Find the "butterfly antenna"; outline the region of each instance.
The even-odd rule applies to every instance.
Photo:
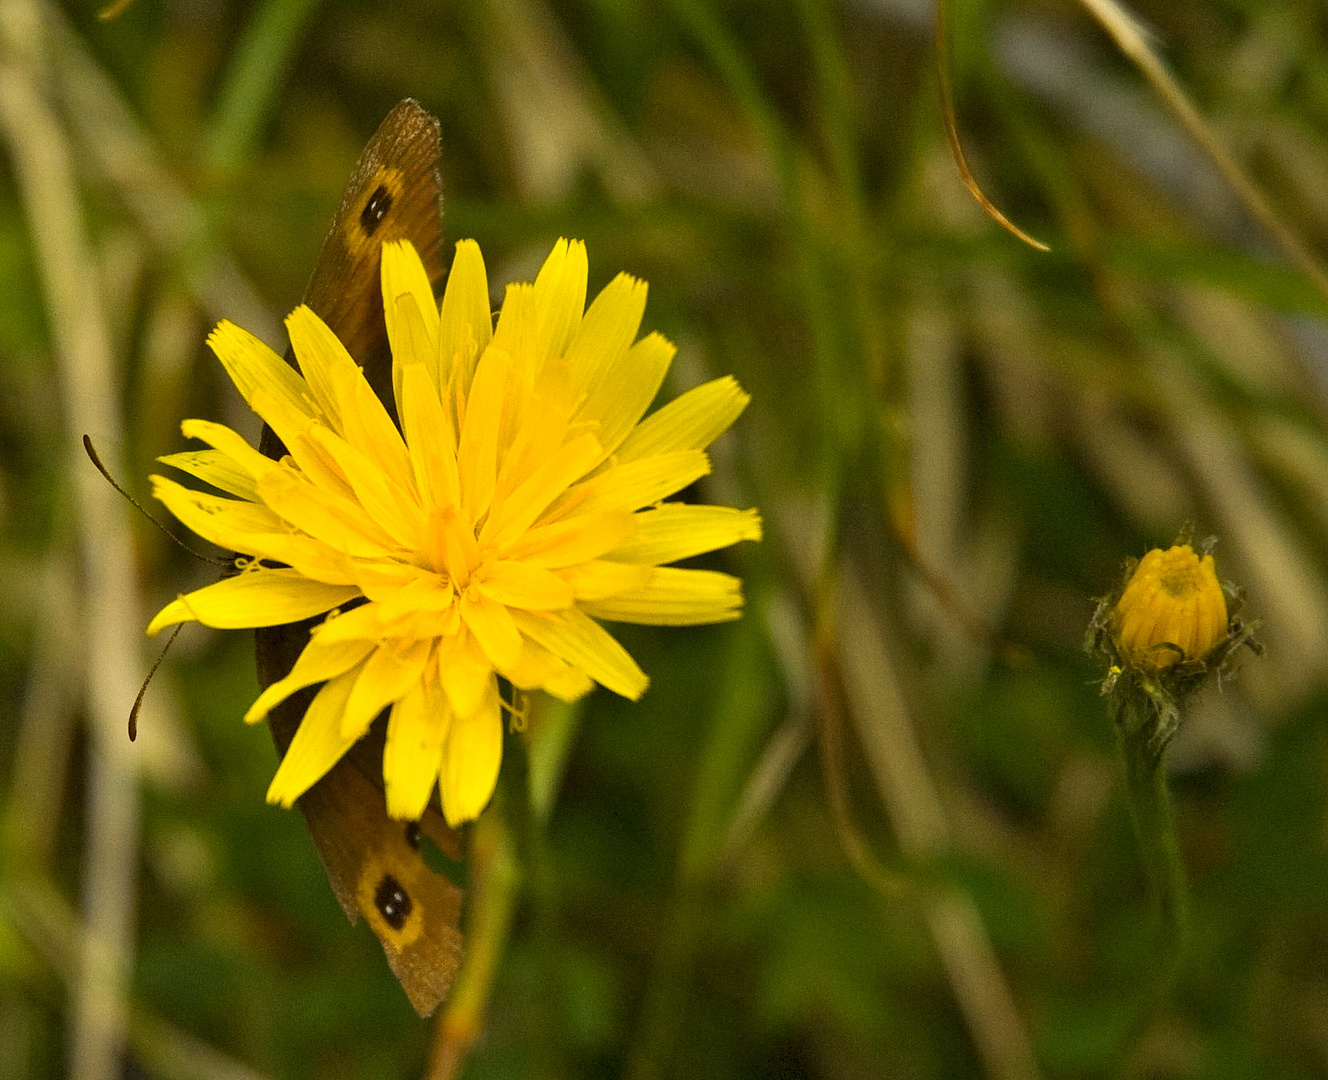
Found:
[[[157,519],[116,481],[100,458],[89,436],[84,433],[82,440],[85,451],[93,464],[109,484],[150,522],[167,537],[186,552],[202,561],[218,565],[229,565],[231,560],[207,556],[195,550],[185,543]]]
[[[181,623],[177,625],[171,634],[157,659],[148,673],[137,695],[128,719],[128,736],[131,742],[136,741],[138,718],[142,704],[149,686],[175,640],[185,624]]]

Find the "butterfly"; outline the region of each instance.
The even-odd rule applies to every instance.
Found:
[[[426,844],[435,844],[446,860],[462,861],[461,841],[432,804],[418,823],[390,819],[380,783],[383,739],[381,716],[369,734],[298,801],[336,898],[353,925],[362,915],[380,940],[390,966],[420,1016],[430,1015],[447,995],[460,962],[463,889],[425,861]],[[380,286],[380,250],[385,241],[409,239],[421,256],[436,292],[443,272],[439,171],[441,144],[439,122],[409,98],[392,108],[361,154],[324,242],[302,299],[341,340],[391,414],[395,415],[390,353]],[[285,676],[309,639],[310,621],[256,630],[258,682],[264,687]],[[284,754],[318,687],[289,697],[270,714],[269,721],[278,751]],[[279,459],[286,451],[272,431],[265,427],[260,450]],[[299,368],[290,349],[285,360]]]

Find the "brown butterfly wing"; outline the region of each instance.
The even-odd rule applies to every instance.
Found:
[[[417,1012],[428,1016],[447,994],[460,960],[462,889],[426,865],[419,849],[421,834],[428,836],[450,859],[461,859],[460,840],[431,805],[418,825],[389,819],[382,789],[372,777],[381,771],[381,731],[375,740],[364,740],[298,801],[334,892],[352,924],[363,914],[382,943],[387,959]],[[421,256],[435,288],[442,274],[439,161],[441,154],[439,123],[413,101],[405,100],[391,111],[362,153],[321,250],[303,299],[337,335],[392,413],[391,358],[384,320],[380,281],[380,250],[384,241],[409,238]],[[310,622],[257,630],[256,647],[259,683],[265,687],[287,674],[308,640]],[[279,751],[284,754],[313,696],[313,689],[294,695],[271,713],[270,726]],[[281,457],[285,448],[266,427],[260,448],[271,457]],[[297,367],[290,350],[286,361]]]

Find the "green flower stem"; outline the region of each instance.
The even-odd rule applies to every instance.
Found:
[[[1165,774],[1163,744],[1156,736],[1163,723],[1157,701],[1136,687],[1134,692],[1118,696],[1113,703],[1120,748],[1125,769],[1130,814],[1153,899],[1160,937],[1157,969],[1130,1034],[1127,1049],[1135,1044],[1173,992],[1182,966],[1188,934],[1188,899],[1186,879],[1177,837],[1174,812]]]
[[[1161,756],[1153,753],[1142,739],[1122,739],[1131,817],[1156,905],[1160,928],[1170,954],[1178,960],[1184,946],[1188,929],[1187,887],[1177,839],[1174,813]]]
[[[425,1076],[426,1080],[451,1080],[458,1075],[473,1044],[481,1035],[499,963],[505,949],[522,881],[513,832],[500,797],[469,829],[470,901],[465,931],[465,953],[450,996],[435,1020],[434,1042]]]

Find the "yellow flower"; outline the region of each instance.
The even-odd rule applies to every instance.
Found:
[[[222,628],[282,625],[328,612],[288,675],[264,690],[245,716],[252,723],[300,688],[322,683],[272,782],[267,799],[288,806],[323,776],[390,706],[383,770],[388,811],[400,820],[420,817],[437,781],[444,814],[453,826],[479,815],[495,788],[503,743],[499,675],[520,690],[542,689],[570,701],[598,684],[636,700],[649,680],[596,618],[667,626],[737,619],[742,605],[740,582],[727,574],[662,565],[762,535],[757,512],[661,501],[710,472],[705,448],[738,417],[749,398],[730,377],[703,384],[642,419],[663,380],[675,348],[657,333],[635,342],[647,295],[644,282],[619,274],[586,310],[587,261],[584,244],[559,240],[534,283],[509,286],[495,330],[486,275],[478,245],[460,242],[439,311],[419,256],[407,242],[383,246],[382,286],[399,429],[335,334],[306,306],[286,320],[299,371],[250,334],[223,321],[208,341],[242,394],[289,451],[280,462],[265,457],[229,428],[197,419],[184,422],[183,432],[212,448],[162,458],[227,494],[201,493],[154,475],[154,493],[183,523],[213,543],[244,554],[241,573],[174,600],[153,618],[148,633],[187,619]]]
[[[1112,627],[1119,650],[1137,669],[1158,671],[1178,663],[1204,659],[1229,633],[1227,604],[1210,554],[1200,558],[1188,544],[1179,544],[1168,549],[1150,549],[1135,569],[1112,613]]]

